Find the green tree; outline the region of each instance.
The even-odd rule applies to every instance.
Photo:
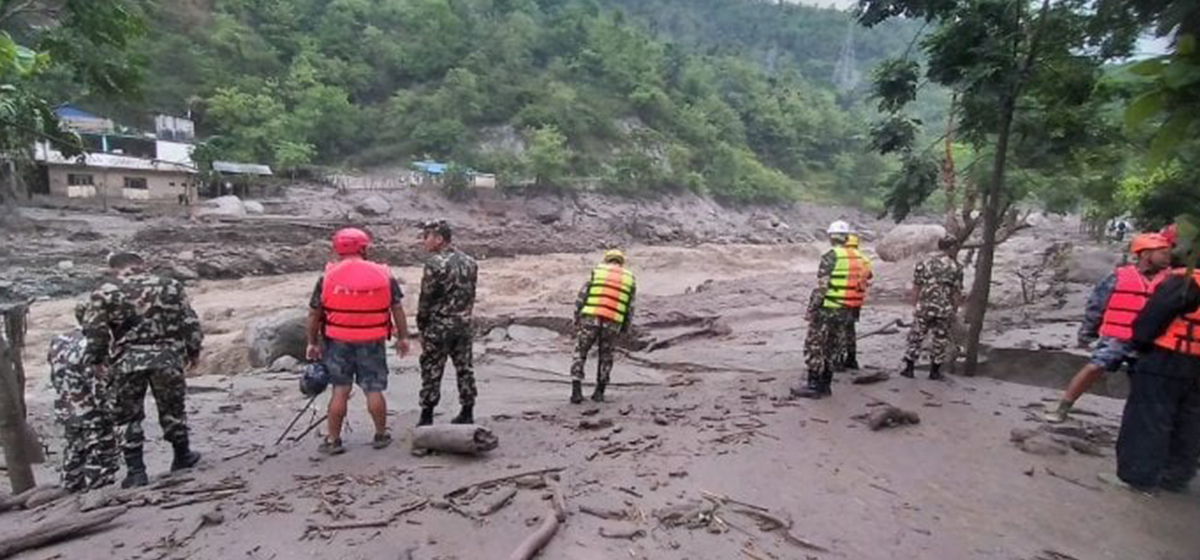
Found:
[[[572,156],[572,151],[567,145],[566,138],[553,125],[527,130],[528,140],[528,146],[524,154],[526,172],[533,176],[536,185],[542,187],[566,188],[565,180],[569,171],[569,163]]]

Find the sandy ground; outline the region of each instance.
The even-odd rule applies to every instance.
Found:
[[[476,416],[501,438],[500,448],[482,458],[415,457],[408,450],[418,384],[415,356],[395,361],[389,391],[396,445],[380,451],[369,449],[370,426],[360,397],[352,400],[346,455],[322,460],[314,454],[321,429],[300,440],[271,445],[303,404],[293,373],[250,373],[244,363],[241,327],[247,320],[278,309],[303,305],[314,279],[313,273],[200,283],[190,291],[208,333],[205,375],[190,380],[189,410],[196,445],[206,459],[183,486],[145,492],[109,530],[23,554],[18,558],[247,559],[323,558],[474,559],[506,556],[549,511],[540,489],[520,489],[511,504],[488,516],[473,514],[505,488],[486,489],[456,511],[427,506],[370,529],[312,530],[309,525],[386,518],[401,507],[488,479],[545,468],[557,469],[570,516],[540,558],[583,560],[618,559],[846,558],[851,559],[1194,559],[1200,556],[1200,499],[1194,494],[1148,497],[1101,485],[1095,474],[1114,469],[1110,438],[1119,422],[1121,401],[1089,395],[1072,426],[1101,434],[1098,457],[1072,451],[1050,456],[1027,454],[1009,441],[1011,430],[1038,427],[1037,414],[1058,391],[992,379],[955,377],[945,383],[897,378],[873,385],[850,385],[851,374],[839,374],[833,399],[816,402],[787,400],[788,389],[800,381],[805,323],[799,318],[821,247],[812,244],[637,247],[629,252],[640,281],[639,317],[645,338],[663,340],[687,329],[669,324],[672,317],[709,317],[728,327],[728,334],[695,338],[652,351],[629,351],[618,358],[608,404],[575,406],[566,403],[571,340],[556,331],[519,325],[493,331],[475,341],[480,395]],[[595,254],[553,254],[482,261],[478,316],[568,316],[575,291],[595,258]],[[692,529],[669,526],[655,516],[669,506],[704,500],[704,491],[755,504],[793,522],[791,532],[824,550],[797,547],[727,503]],[[1021,346],[1020,329],[1034,332],[1041,344],[1060,349],[1071,340],[1070,313],[1040,309],[998,314],[990,336]],[[912,263],[879,264],[879,284],[858,331],[863,334],[909,314],[902,300]],[[34,306],[27,359],[36,365],[50,334],[70,327],[70,300],[53,300]],[[859,347],[865,374],[896,367],[905,339],[902,331],[864,338]],[[874,432],[856,417],[880,408],[882,402],[917,412],[921,424]],[[35,426],[54,435],[44,368],[32,365],[29,401]],[[69,503],[39,511],[4,514],[0,524],[11,529],[54,514]],[[151,470],[162,474],[170,456],[149,420]],[[457,411],[453,380],[445,380],[439,423]],[[419,274],[416,268],[398,268],[407,291],[415,296]],[[602,520],[581,509],[621,510],[626,520]],[[215,496],[221,499],[173,508],[183,497]],[[223,522],[197,529],[201,516],[217,512]],[[1075,286],[1067,309],[1077,309],[1086,288]],[[233,484],[234,492],[199,492],[219,483]],[[633,531],[632,539],[601,536]],[[316,419],[315,411],[304,414],[301,425]],[[606,419],[612,426],[584,428]]]

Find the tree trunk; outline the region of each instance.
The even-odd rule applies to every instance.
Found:
[[[59,518],[23,528],[0,537],[0,558],[6,558],[22,551],[85,535],[107,524],[127,511],[126,507],[115,507],[84,513],[71,513]]]
[[[6,464],[13,494],[17,494],[36,486],[31,465],[44,460],[38,439],[26,422],[26,408],[24,400],[25,381],[21,355],[24,344],[26,304],[0,307],[0,320],[3,324],[3,330],[0,334],[0,441],[3,445]]]
[[[984,202],[982,240],[977,257],[975,275],[966,316],[968,334],[964,375],[973,376],[977,370],[983,324],[989,300],[997,235],[1000,223],[1008,147],[1015,108],[1016,94],[1002,97],[1000,105],[1000,125],[990,182]]]
[[[490,451],[498,447],[498,439],[488,428],[477,425],[466,425],[443,424],[439,425],[417,427],[412,446],[417,449],[425,449],[450,453],[469,455],[474,455]]]

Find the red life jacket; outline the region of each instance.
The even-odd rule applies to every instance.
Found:
[[[323,281],[321,298],[324,315],[324,334],[329,339],[346,342],[367,342],[385,340],[390,336],[392,326],[391,315],[391,273],[387,266],[355,258],[327,264]]]
[[[1200,310],[1176,318],[1168,327],[1164,334],[1155,340],[1155,345],[1165,350],[1193,356],[1200,357]],[[1194,270],[1193,277],[1196,282],[1200,284],[1200,270]],[[1175,273],[1183,276],[1184,270],[1179,270]]]
[[[1107,304],[1099,331],[1100,336],[1114,338],[1121,341],[1130,341],[1133,336],[1133,324],[1154,289],[1164,276],[1160,273],[1149,281],[1142,275],[1135,265],[1130,264],[1116,269],[1116,284]]]

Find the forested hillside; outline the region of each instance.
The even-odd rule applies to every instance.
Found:
[[[736,201],[788,200],[806,193],[838,193],[852,186],[859,196],[885,171],[884,161],[863,147],[871,110],[854,92],[839,96],[829,82],[849,25],[849,15],[832,10],[743,0],[608,0],[164,0],[149,7],[148,33],[138,48],[147,66],[142,99],[97,108],[133,117],[152,110],[193,111],[212,151],[224,158],[263,161],[285,168],[311,163],[364,166],[393,164],[428,155],[499,173],[505,181],[534,181],[551,188],[588,183],[629,191],[688,188]],[[907,47],[917,26],[900,22],[872,30],[857,29],[858,70],[865,73],[889,51]],[[63,99],[88,103],[86,94],[59,84]]]

